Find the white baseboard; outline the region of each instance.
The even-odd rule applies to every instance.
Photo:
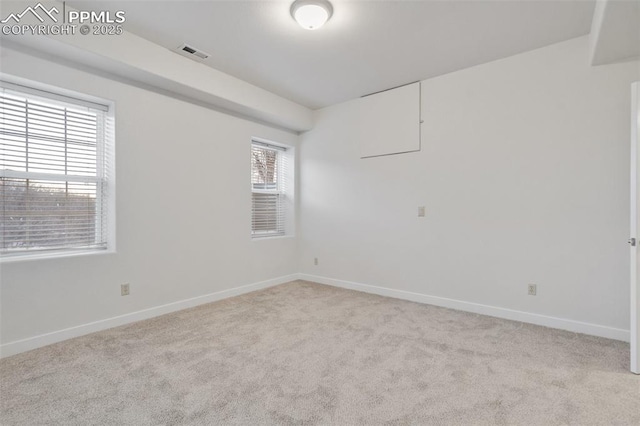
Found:
[[[76,326],[0,345],[0,358],[6,357],[76,337],[158,316],[212,302],[232,297],[281,284],[298,279],[298,274],[293,274],[238,287],[162,305],[118,316]]]
[[[307,274],[292,274],[289,275],[221,291],[146,309],[115,317],[109,318],[0,345],[0,358],[6,357],[69,339],[185,309],[263,289],[299,279],[310,281],[342,288],[454,309],[575,332],[629,342],[630,331],[594,324],[479,304],[417,293]]]
[[[337,287],[406,300],[490,316],[538,325],[622,341],[629,342],[631,333],[627,330],[555,317],[554,317],[480,304],[405,291],[324,277],[307,274],[297,274],[298,279],[310,281]]]

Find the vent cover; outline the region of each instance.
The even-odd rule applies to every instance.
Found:
[[[176,52],[184,56],[200,62],[208,58],[210,55],[207,53],[190,45],[184,44],[176,49]]]

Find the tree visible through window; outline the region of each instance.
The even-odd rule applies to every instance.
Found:
[[[254,141],[252,144],[251,155],[252,212],[252,237],[285,235],[286,209],[285,203],[287,194],[286,182],[287,178],[287,161],[284,148]]]
[[[107,157],[105,148],[106,106],[88,106],[73,102],[60,101],[64,97],[29,89],[24,92],[3,86],[0,95],[0,199],[2,203],[0,210],[0,254],[11,255],[54,250],[107,248]]]

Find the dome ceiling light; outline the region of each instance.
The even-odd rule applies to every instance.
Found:
[[[290,12],[292,16],[299,24],[303,28],[309,30],[316,30],[325,24],[330,18],[333,12],[333,8],[330,2],[326,0],[296,0],[291,6]]]

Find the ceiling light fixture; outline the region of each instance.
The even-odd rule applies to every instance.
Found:
[[[291,6],[290,12],[292,16],[304,29],[311,30],[316,30],[325,24],[330,18],[333,12],[333,8],[330,2],[326,0],[296,0]]]

